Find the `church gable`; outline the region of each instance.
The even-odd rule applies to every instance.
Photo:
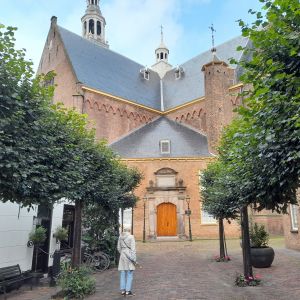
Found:
[[[79,111],[83,110],[82,109],[82,103],[78,103],[72,96],[78,93],[76,84],[78,80],[70,62],[63,43],[58,29],[56,23],[57,20],[56,17],[52,17],[51,21],[51,25],[44,48],[39,65],[38,69],[37,74],[46,74],[52,71],[56,72],[55,73],[54,83],[55,87],[54,96],[54,103],[60,102],[64,103],[65,106],[69,108],[75,108]]]

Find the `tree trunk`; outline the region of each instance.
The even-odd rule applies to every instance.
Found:
[[[224,239],[224,225],[223,220],[221,217],[219,220],[219,235],[220,251],[220,256],[221,260],[223,257],[223,259],[225,258],[225,254]]]
[[[72,266],[73,268],[77,268],[80,266],[81,262],[81,245],[82,225],[82,217],[83,203],[80,201],[76,201],[75,204],[75,213],[74,232],[74,241],[73,245],[72,262]]]
[[[251,259],[250,239],[249,232],[249,226],[248,211],[247,206],[244,206],[241,210],[241,219],[242,239],[243,260],[244,270],[244,274],[245,278],[253,277],[253,273]]]

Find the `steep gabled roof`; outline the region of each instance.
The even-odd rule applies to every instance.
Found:
[[[160,80],[158,74],[150,70],[149,80],[144,80],[140,73],[143,66],[115,52],[100,46],[63,28],[58,25],[58,29],[63,43],[78,80],[86,86],[120,97],[154,109],[160,110]]]
[[[202,66],[212,61],[213,57],[211,51],[207,51],[180,65],[183,69],[184,73],[180,79],[175,80],[175,69],[170,70],[165,76],[163,81],[164,83],[164,103],[165,111],[188,102],[205,96],[204,75],[201,70]],[[217,47],[217,55],[220,60],[225,62],[233,68],[236,68],[236,65],[231,65],[229,61],[233,58],[240,62],[240,60],[242,53],[235,50],[240,45],[244,47],[248,44],[248,39],[240,36],[218,46]]]
[[[149,69],[150,74],[149,80],[145,80],[139,71],[145,67],[128,58],[108,49],[102,47],[63,28],[58,25],[58,29],[68,56],[78,80],[86,86],[133,102],[156,110],[161,110],[161,88],[159,75],[154,71]],[[212,55],[211,51],[207,51],[180,65],[184,72],[180,79],[175,79],[175,68],[169,71],[162,80],[164,106],[164,110],[168,110],[201,97],[205,96],[204,83],[204,76],[201,70],[202,66],[208,63],[212,60]],[[217,47],[217,55],[220,60],[225,62],[233,68],[237,66],[229,64],[230,57],[240,61],[242,53],[235,50],[240,45],[244,47],[249,44],[249,39],[240,36],[218,46]],[[237,67],[236,72],[236,78],[241,74],[242,70]]]
[[[165,117],[160,117],[154,121],[135,131],[115,142],[109,146],[123,158],[143,158],[178,157],[204,157],[211,156],[208,149],[208,144],[206,136],[203,135],[196,131],[175,122]],[[171,154],[166,155],[160,153],[160,140],[170,140],[171,144]]]

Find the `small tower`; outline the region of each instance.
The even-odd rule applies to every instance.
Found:
[[[211,51],[212,55],[210,61],[202,67],[202,72],[204,73],[205,83],[205,101],[207,132],[209,150],[213,153],[217,153],[217,146],[218,146],[223,128],[228,124],[228,119],[227,121],[225,111],[228,110],[228,103],[229,87],[231,86],[234,79],[234,70],[225,62],[219,59],[217,55],[217,50],[214,44],[214,30],[213,26],[209,28],[212,30],[212,47]]]
[[[99,5],[100,0],[87,0],[87,8],[85,13],[81,20],[82,22],[82,33],[83,37],[92,41],[103,47],[107,48],[109,47],[107,42],[105,39],[105,29],[106,23],[105,19],[102,15]]]
[[[168,64],[169,50],[165,44],[164,41],[163,28],[161,25],[161,42],[159,46],[155,51],[156,62],[152,67],[152,69],[158,73],[161,79],[162,78],[163,78],[166,73],[167,72],[172,69],[172,65]]]

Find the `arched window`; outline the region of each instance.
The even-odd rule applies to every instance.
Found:
[[[159,54],[157,52],[157,59],[159,59]]]
[[[165,59],[167,59],[167,53],[165,53]]]
[[[99,1],[95,0],[95,5],[97,5],[97,2]]]
[[[90,1],[92,2],[92,5],[94,5],[94,0]]]
[[[84,35],[88,34],[87,33],[87,23],[85,20],[84,25]]]
[[[101,22],[99,21],[97,21],[97,35],[99,35],[100,37],[101,33]]]
[[[91,32],[93,35],[95,31],[94,30],[94,20],[90,19],[92,20],[89,20],[89,34]]]
[[[163,59],[164,57],[163,52],[161,52],[160,55],[160,59]]]

